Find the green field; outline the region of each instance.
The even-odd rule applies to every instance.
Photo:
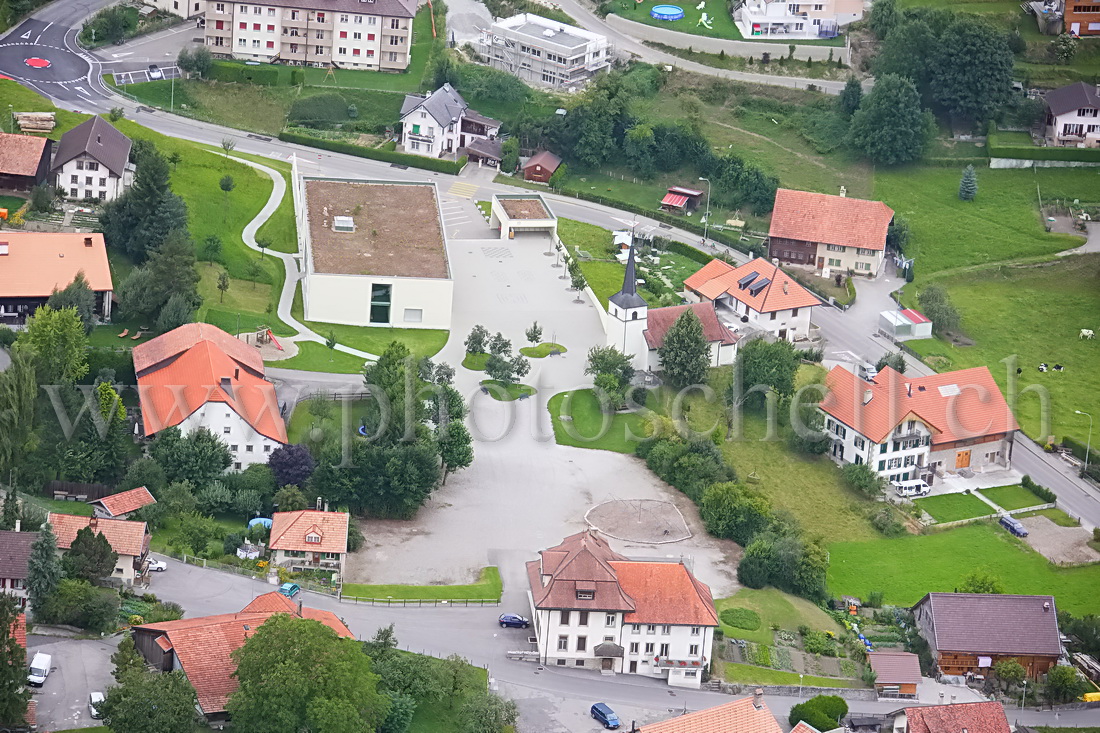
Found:
[[[950,592],[957,588],[963,577],[975,567],[986,566],[1000,579],[1008,593],[1025,594],[1053,594],[1057,599],[1059,608],[1078,614],[1095,612],[1096,588],[1100,587],[1100,564],[1071,568],[1059,568],[993,523],[981,522],[928,535],[855,542],[835,542],[829,545],[831,560],[827,583],[833,595],[848,594],[865,598],[870,591],[883,590],[885,604],[911,606],[928,592]]]
[[[548,405],[557,444],[633,454],[638,441],[646,434],[647,419],[637,413],[604,413],[593,391],[587,389],[560,393],[550,398]]]
[[[344,584],[342,593],[343,597],[354,597],[374,599],[412,600],[419,599],[446,600],[486,600],[499,601],[502,591],[502,583],[498,568],[491,566],[482,569],[476,583],[463,585],[429,585],[425,586],[393,585]]]
[[[723,678],[729,682],[734,682],[776,685],[796,685],[803,684],[810,686],[842,688],[858,688],[863,686],[858,680],[821,677],[809,675],[800,676],[796,673],[749,665],[724,662],[719,661],[723,674]]]
[[[954,493],[917,499],[914,503],[930,515],[938,522],[949,522],[994,514],[995,510],[976,496],[959,493]]]
[[[1012,485],[979,490],[981,494],[1008,511],[1042,505],[1048,503],[1026,488],[1020,485]]]
[[[774,633],[771,627],[776,624],[780,629],[794,632],[803,624],[814,630],[840,632],[840,626],[827,614],[811,601],[771,588],[757,590],[744,588],[731,597],[715,600],[715,606],[718,613],[727,608],[745,608],[756,612],[761,620],[760,628],[754,631],[729,626],[723,623],[720,627],[727,638],[739,638],[767,645],[774,645]]]
[[[92,516],[93,512],[92,506],[84,502],[57,500],[37,495],[23,494],[22,499],[46,512],[52,512],[80,516]]]
[[[332,401],[332,416],[327,419],[318,420],[308,411],[309,403],[307,399],[297,403],[293,410],[287,427],[288,441],[292,443],[304,443],[312,441],[311,431],[315,428],[319,428],[327,434],[333,431],[342,430],[345,420],[342,413],[345,402],[339,401]],[[346,422],[349,431],[356,431],[361,423],[361,419],[366,413],[368,400],[350,400],[346,402],[348,414]]]
[[[1021,513],[1013,516],[1019,519],[1037,516],[1045,516],[1058,526],[1067,527],[1075,527],[1080,526],[1080,522],[1069,515],[1061,509],[1052,508]]]

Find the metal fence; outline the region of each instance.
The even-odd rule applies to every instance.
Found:
[[[268,573],[227,564],[191,555],[177,553],[169,551],[161,553],[187,564],[205,568],[213,569],[259,580],[267,580]],[[341,596],[339,587],[327,586],[312,582],[306,579],[292,579],[302,590],[335,597]]]
[[[338,599],[342,602],[352,603],[356,605],[396,605],[404,607],[411,606],[460,606],[464,607],[471,606],[500,606],[500,599],[412,599],[390,598],[372,598],[353,596],[348,596],[340,594]]]

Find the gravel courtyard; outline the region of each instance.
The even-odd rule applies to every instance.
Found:
[[[1100,561],[1100,555],[1086,543],[1092,539],[1092,533],[1082,527],[1061,527],[1045,516],[1039,515],[1021,519],[1021,523],[1028,529],[1029,535],[1023,539],[1038,552],[1056,564],[1076,564]]]

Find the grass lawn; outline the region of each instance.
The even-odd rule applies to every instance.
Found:
[[[165,521],[163,525],[152,533],[150,544],[151,549],[157,552],[166,552],[172,550],[177,540],[179,518],[173,518]],[[217,514],[212,517],[224,536],[234,532],[243,532],[248,528],[246,519],[238,515]],[[222,537],[210,541],[209,547],[216,547],[218,556],[222,555]],[[192,554],[191,549],[175,547],[177,550]]]
[[[1094,323],[1100,308],[1100,254],[1066,257],[1042,266],[992,269],[981,273],[944,278],[942,282],[962,316],[962,329],[976,342],[974,346],[956,347],[936,339],[906,342],[939,372],[982,365],[989,367],[999,387],[1007,396],[1010,380],[1018,386],[1015,414],[1025,433],[1039,441],[1050,435],[1069,435],[1084,443],[1088,436],[1088,418],[1075,414],[1075,409],[1100,415],[1100,370],[1095,369],[1100,351],[1100,341],[1079,339],[1079,329]],[[1038,363],[1065,364],[1064,372],[1037,372]],[[1042,425],[1043,401],[1049,402],[1050,425]],[[1052,297],[1056,299],[1057,307],[1051,309]],[[922,263],[918,256],[917,273]],[[1018,377],[1016,368],[1024,370]]]
[[[793,685],[804,684],[808,686],[843,688],[858,688],[863,686],[859,681],[852,679],[841,679],[804,675],[801,679],[798,673],[784,671],[750,665],[725,662],[720,662],[724,679],[729,682],[736,682],[778,685]]]
[[[929,591],[949,592],[958,586],[963,577],[975,567],[988,566],[1003,583],[1009,594],[1051,594],[1056,596],[1059,607],[1076,614],[1088,613],[1095,609],[1095,589],[1100,586],[1100,564],[1071,568],[1059,568],[993,523],[982,522],[928,535],[855,542],[835,542],[829,545],[831,560],[827,584],[834,595],[848,594],[864,598],[872,590],[883,590],[886,604],[911,606]]]
[[[686,60],[718,68],[751,73],[829,80],[846,80],[852,72],[848,66],[841,66],[822,60],[808,63],[806,58],[787,59],[785,53],[779,61],[764,65],[755,60],[750,64],[749,59],[745,57],[691,50],[654,42],[646,42],[647,45]]]
[[[36,506],[44,511],[60,513],[81,516],[92,516],[93,512],[93,508],[88,504],[84,502],[57,500],[38,495],[22,494],[21,498]]]
[[[14,112],[55,112],[56,125],[53,131],[45,136],[57,142],[64,133],[88,119],[90,115],[55,108],[52,103],[32,90],[22,86],[16,81],[5,78],[0,78],[0,98],[3,102],[3,109],[0,115],[8,114],[7,105],[12,105]],[[8,132],[8,124],[2,124],[2,129]]]
[[[465,368],[475,371],[484,371],[487,363],[491,355],[487,353],[473,353],[467,352],[461,364]]]
[[[646,418],[638,413],[604,413],[593,391],[588,389],[556,394],[548,402],[556,442],[561,445],[604,450],[630,454],[634,453],[637,443],[646,433]]]
[[[276,336],[289,336],[297,333],[274,314],[274,306],[268,314],[267,309],[278,296],[272,292],[272,286],[235,278],[229,279],[229,288],[224,294],[217,289],[219,274],[225,271],[224,266],[200,263],[198,269],[200,275],[199,292],[204,301],[198,320],[214,324],[232,334],[237,332],[237,314],[240,313],[240,331],[256,330],[265,325],[272,329]]]
[[[519,349],[520,353],[525,356],[531,358],[544,358],[550,355],[551,351],[555,350],[560,353],[564,353],[568,350],[563,346],[559,344],[547,342],[544,342],[536,346],[526,346]]]
[[[7,209],[9,218],[15,214],[23,205],[27,199],[16,196],[4,195],[0,195],[0,209]]]
[[[296,226],[292,206],[282,205],[277,208],[266,222],[261,226],[256,235],[257,240],[266,239],[271,243],[270,250],[292,254],[298,251]],[[233,156],[255,162],[278,171],[282,176],[286,185],[285,202],[291,202],[291,166],[282,161],[234,151]]]
[[[487,389],[489,396],[498,401],[514,401],[518,399],[530,397],[538,391],[535,388],[528,385],[516,383],[510,384],[505,384],[499,380],[487,379],[480,382],[483,389]]]
[[[1083,239],[1071,235],[1045,233],[1038,209],[1037,186],[1044,201],[1060,198],[1089,200],[1096,198],[1096,172],[1091,169],[1051,168],[1028,170],[1002,170],[980,169],[978,173],[979,194],[973,202],[959,200],[957,193],[960,171],[952,168],[910,166],[876,171],[874,197],[882,200],[910,222],[912,235],[910,254],[916,256],[916,272],[919,280],[940,271],[1023,258],[1043,257],[1082,244]],[[942,226],[945,221],[951,221],[951,227]]]
[[[724,623],[720,626],[726,637],[744,639],[766,645],[774,644],[772,625],[777,625],[782,629],[796,632],[799,626],[805,625],[814,630],[839,632],[840,626],[820,608],[808,600],[784,593],[774,588],[768,588],[757,590],[745,588],[733,596],[715,600],[715,606],[719,614],[726,608],[744,608],[757,612],[761,621],[760,628],[754,631],[729,626]]]
[[[1012,485],[979,490],[982,495],[1007,510],[1015,510],[1040,505],[1048,503],[1021,485]]]
[[[958,493],[923,498],[915,500],[915,504],[929,514],[938,522],[949,522],[994,514],[995,510],[976,496]]]
[[[311,341],[298,343],[299,353],[288,359],[264,362],[266,366],[280,368],[308,371],[354,374],[362,371],[365,359],[343,352],[329,349],[323,344]]]
[[[383,599],[392,598],[396,600],[407,599],[438,599],[449,600],[453,599],[488,600],[499,601],[502,591],[502,583],[498,569],[494,565],[482,569],[476,583],[464,585],[429,585],[425,586],[399,585],[343,584],[343,595],[364,598]]]
[[[711,30],[698,23],[702,13],[694,8],[698,3],[678,3],[686,11],[683,19],[675,21],[663,21],[652,18],[650,12],[656,4],[661,4],[660,0],[647,0],[641,3],[636,3],[629,0],[622,0],[612,8],[614,13],[631,20],[649,25],[694,35],[734,40],[745,40],[741,32],[735,24],[725,2],[721,0],[706,0],[706,6],[703,11],[707,13],[711,21]],[[765,39],[758,37],[752,37],[747,40],[771,42],[781,46],[784,56],[787,45],[791,43],[802,44],[844,46],[844,38],[840,36],[835,39],[818,40],[786,39]]]
[[[1052,508],[1040,510],[1013,515],[1017,518],[1026,518],[1036,516],[1045,516],[1057,525],[1064,527],[1075,527],[1080,526],[1080,522],[1069,515],[1061,509]]]
[[[446,733],[463,730],[462,710],[465,694],[457,699],[449,697],[436,701],[418,701],[415,713],[406,733]],[[469,665],[464,669],[465,688],[471,692],[486,689],[488,684],[488,675],[486,670],[480,667]],[[442,660],[436,662],[442,665]]]
[[[319,427],[326,432],[341,429],[340,425],[347,424],[351,431],[356,431],[361,423],[360,419],[365,413],[368,400],[350,400],[346,402],[332,401],[332,416],[319,421],[308,411],[309,401],[298,402],[291,415],[287,430],[289,443],[305,443],[310,441],[309,434],[314,427]],[[345,422],[342,414],[343,404],[347,404],[348,417]]]

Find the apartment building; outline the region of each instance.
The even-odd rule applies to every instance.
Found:
[[[301,66],[332,67],[345,69],[404,70],[409,66],[412,40],[412,22],[417,6],[416,0],[268,0],[262,5],[227,2],[207,2],[205,43],[217,56]]]
[[[864,7],[862,0],[813,0],[809,3],[787,0],[742,0],[735,4],[734,16],[735,22],[746,39],[775,37],[794,40],[836,37],[844,26],[862,18]]]
[[[506,71],[529,83],[553,87],[572,87],[581,85],[597,73],[609,67],[612,59],[612,50],[605,36],[529,13],[525,13],[494,22],[490,28],[480,31],[479,52],[491,67]]]

